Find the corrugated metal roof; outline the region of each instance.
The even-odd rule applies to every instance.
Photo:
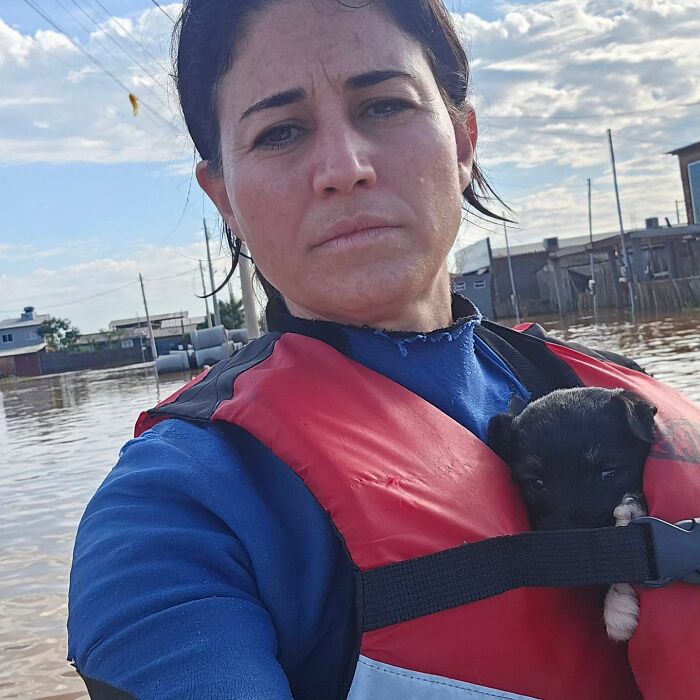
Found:
[[[16,329],[38,326],[49,319],[51,315],[45,314],[47,315],[38,315],[32,320],[23,321],[19,318],[11,319],[7,319],[0,321],[0,329]]]
[[[13,348],[5,350],[0,349],[0,357],[6,357],[23,355],[28,354],[33,354],[40,351],[45,349],[46,344],[42,342],[42,343],[34,345],[22,347]]]

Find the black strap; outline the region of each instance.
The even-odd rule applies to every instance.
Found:
[[[658,578],[654,554],[653,535],[649,527],[636,525],[627,527],[605,528],[593,530],[541,531],[488,539],[430,555],[362,572],[363,628],[366,632],[474,602],[520,587],[567,587],[610,584],[618,582],[643,582]]]

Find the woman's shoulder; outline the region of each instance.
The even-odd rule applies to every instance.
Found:
[[[247,432],[236,426],[211,423],[199,423],[177,419],[162,422],[125,444],[120,451],[118,461],[97,491],[89,508],[99,503],[104,506],[105,501],[150,498],[155,503],[182,499],[199,502],[214,510],[229,509],[231,502],[253,491],[263,494],[275,489],[281,477],[284,481],[289,468],[268,449]]]

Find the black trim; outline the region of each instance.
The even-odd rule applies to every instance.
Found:
[[[481,326],[476,329],[477,335],[493,349],[509,366],[516,376],[530,392],[533,400],[540,398],[555,390],[582,386],[581,381],[570,367],[547,348],[546,344],[539,338],[524,334],[488,321],[482,321]]]
[[[521,587],[571,587],[612,584],[618,582],[643,582],[657,577],[652,530],[647,526],[605,528],[592,530],[540,531],[488,539],[441,552],[363,572],[362,576],[363,630],[367,632],[485,599]]]
[[[104,682],[88,678],[80,674],[87,688],[91,700],[138,700],[137,697],[110,685]]]
[[[596,359],[613,363],[626,368],[646,374],[645,370],[637,363],[633,360],[627,357],[611,351],[598,349],[592,349],[579,343],[572,341],[564,341],[549,334],[538,324],[533,324],[525,331],[525,335],[537,338],[544,341],[573,349]]]
[[[281,333],[268,333],[245,346],[226,361],[219,362],[210,371],[206,378],[192,386],[181,394],[175,402],[149,410],[149,415],[156,417],[178,417],[193,421],[208,422],[217,409],[221,402],[232,398],[234,390],[234,383],[238,376],[270,357],[277,341],[281,337]]]

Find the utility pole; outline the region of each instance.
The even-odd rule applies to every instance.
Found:
[[[212,297],[215,323],[215,327],[221,325],[221,320],[218,300],[215,291],[215,283],[210,251],[208,227],[207,226],[206,218],[203,218],[207,255],[209,269],[210,281],[212,292]]]
[[[680,216],[679,201],[677,200],[675,200],[676,211],[677,215],[677,222],[680,226],[681,221]]]
[[[246,326],[249,340],[252,340],[260,336],[255,299],[252,283],[252,272],[250,262],[248,258],[248,250],[246,245],[242,241],[239,259],[239,264],[242,293]]]
[[[516,316],[517,322],[519,325],[521,321],[519,303],[514,277],[511,255],[510,252],[507,228],[507,223],[505,219],[505,212],[503,212],[503,221],[508,263],[511,284],[512,294],[512,298]]]
[[[588,202],[589,224],[589,233],[591,249],[590,252],[590,273],[589,288],[592,295],[592,303],[595,323],[598,324],[597,303],[597,296],[595,276],[594,251],[593,244],[592,207],[591,179],[589,178],[587,182],[588,184]]]
[[[203,297],[205,302],[206,312],[207,327],[210,328],[212,327],[211,315],[210,314],[208,299],[204,275],[203,264],[201,260],[199,260],[199,264],[202,284],[203,293]]]
[[[145,310],[150,340],[152,356],[154,363],[158,355],[151,321],[149,312],[144,288],[143,279],[141,273],[139,273],[139,278]]]
[[[625,240],[625,236],[617,175],[613,143],[612,138],[612,131],[607,129],[610,151],[616,197],[620,229],[620,238],[623,255],[624,265],[626,269],[626,275],[632,324],[636,324],[636,314],[633,283],[633,273]]]

